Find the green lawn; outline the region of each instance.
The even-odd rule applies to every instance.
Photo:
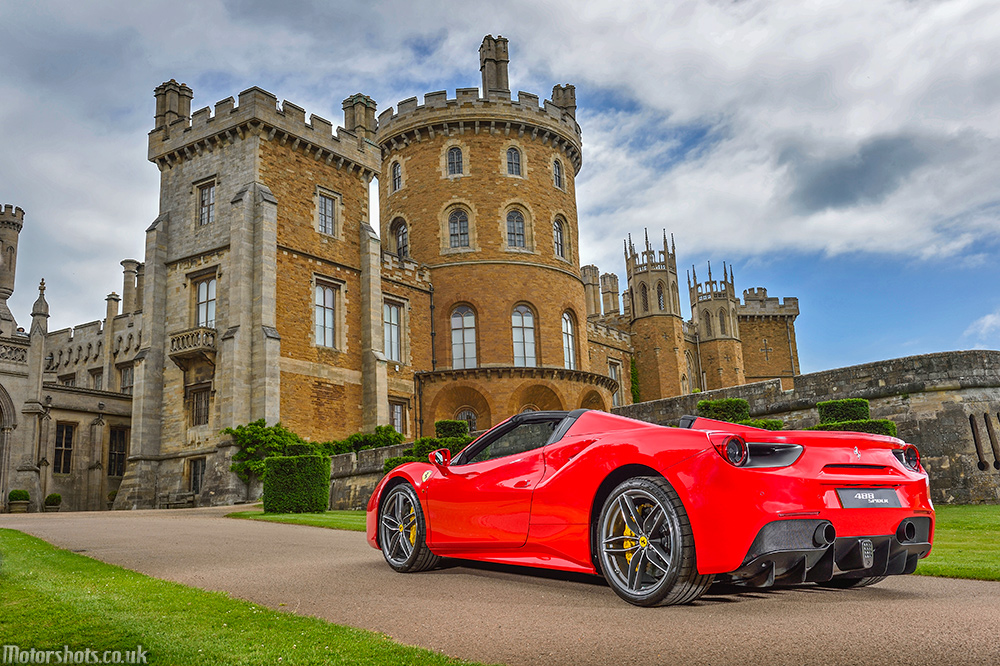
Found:
[[[916,574],[923,575],[986,580],[1000,580],[1000,505],[936,506],[936,527],[931,555],[919,563]]]
[[[315,618],[274,611],[221,593],[208,592],[157,579],[56,548],[36,538],[8,529],[0,529],[0,636],[3,644],[62,652],[65,645],[72,651],[95,650],[147,651],[149,664],[177,665],[322,664],[468,664],[419,648],[400,645],[382,634],[334,625]]]
[[[245,519],[305,525],[344,530],[365,531],[365,511],[356,510],[352,511],[328,511],[321,513],[304,513],[264,514],[261,509],[254,511],[244,511],[227,514],[227,517]]]

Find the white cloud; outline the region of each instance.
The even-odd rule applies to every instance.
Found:
[[[963,333],[963,338],[973,338],[978,348],[985,348],[989,344],[996,346],[1000,341],[1000,308],[997,311],[983,316],[973,322]]]

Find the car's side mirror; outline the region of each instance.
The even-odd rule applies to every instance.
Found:
[[[445,447],[434,451],[429,454],[429,461],[437,467],[445,467],[449,465],[451,461],[451,451]]]

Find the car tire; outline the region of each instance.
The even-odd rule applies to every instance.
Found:
[[[417,495],[412,486],[407,483],[402,483],[391,488],[382,500],[379,511],[378,534],[378,543],[387,562],[395,571],[403,573],[424,571],[434,568],[438,563],[440,558],[429,549],[426,543],[426,523]]]
[[[665,479],[658,477],[636,477],[619,484],[605,501],[598,519],[595,544],[603,574],[611,588],[623,599],[637,606],[675,605],[689,603],[701,596],[713,582],[713,576],[697,574],[694,540],[688,516],[677,493]]]
[[[839,576],[831,579],[831,580],[820,583],[821,586],[842,589],[872,586],[884,580],[888,577],[886,576],[876,576],[857,578],[850,578]]]

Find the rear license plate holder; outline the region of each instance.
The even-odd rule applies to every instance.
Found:
[[[901,503],[895,489],[891,488],[842,488],[836,490],[843,508],[901,508]]]

